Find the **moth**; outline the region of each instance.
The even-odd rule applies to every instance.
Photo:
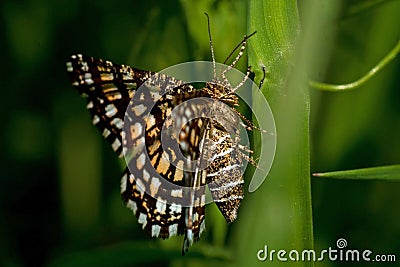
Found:
[[[213,199],[227,222],[236,220],[239,206],[243,197],[243,170],[241,169],[243,161],[252,161],[251,157],[245,155],[237,137],[238,125],[244,125],[248,130],[256,127],[235,109],[239,102],[235,92],[243,83],[233,87],[225,77],[225,72],[234,67],[243,54],[248,38],[255,33],[244,37],[234,51],[241,46],[238,54],[231,64],[218,78],[215,73],[212,81],[205,83],[204,87],[198,88],[172,77],[113,63],[109,61],[78,54],[71,56],[65,65],[72,84],[87,101],[87,108],[91,115],[93,125],[97,127],[116,153],[122,158],[125,147],[132,150],[128,165],[121,179],[121,195],[128,208],[132,210],[142,227],[154,237],[165,238],[185,234],[182,251],[183,255],[193,243],[198,240],[205,227],[205,186],[208,185]],[[223,102],[231,107],[223,116],[214,116],[209,114],[211,109],[204,110],[206,99]],[[181,123],[177,133],[171,137],[168,143],[176,146],[162,144],[162,130],[164,125],[169,124],[171,128],[175,120]],[[188,160],[206,161],[206,167],[192,166],[193,170],[189,171],[182,168],[184,161],[176,158],[178,153]],[[215,62],[210,30],[208,26],[213,62]],[[177,106],[181,107],[175,114],[174,120],[169,116]],[[189,116],[206,114],[211,116],[203,118],[201,116],[190,120]],[[201,101],[190,105],[185,103],[194,99]],[[244,79],[249,78],[249,69]],[[136,96],[137,102],[130,102]],[[187,205],[181,204],[184,198]],[[138,88],[142,88],[138,97]]]

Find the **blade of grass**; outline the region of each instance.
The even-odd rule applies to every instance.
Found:
[[[350,170],[343,171],[339,171],[320,173],[314,173],[313,176],[316,177],[326,178],[343,179],[366,180],[372,180],[395,181],[400,181],[400,165],[391,165],[389,166],[385,166],[366,168]]]

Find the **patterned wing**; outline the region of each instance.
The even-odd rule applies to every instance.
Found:
[[[205,199],[204,192],[200,185],[205,185],[205,172],[186,172],[179,168],[182,164],[178,160],[177,167],[168,161],[174,157],[174,150],[163,150],[161,145],[160,130],[168,115],[175,106],[194,96],[192,87],[174,78],[147,71],[139,70],[128,66],[115,64],[111,62],[84,56],[78,54],[71,57],[66,65],[72,83],[83,97],[87,98],[87,107],[91,113],[93,124],[97,126],[104,136],[111,144],[116,153],[121,157],[124,146],[132,149],[128,167],[121,180],[121,193],[128,207],[134,212],[142,226],[155,237],[167,238],[171,236],[185,233],[185,250],[198,239],[204,227],[204,211]],[[199,156],[199,143],[201,139],[198,135],[204,134],[203,120],[194,120],[185,125],[175,142],[179,144],[179,149],[186,157],[195,158]],[[139,101],[128,110],[129,103],[141,85],[145,85],[138,96]],[[123,136],[124,119],[128,119],[128,126],[127,136]],[[193,204],[189,206],[181,205],[182,198],[187,198]],[[169,185],[175,186],[173,190],[168,191]],[[176,115],[183,118],[184,113]],[[196,139],[188,138],[197,135]],[[123,117],[127,111],[127,118]]]
[[[122,155],[122,139],[121,135],[122,131],[124,115],[130,100],[133,96],[134,92],[143,82],[155,73],[139,70],[128,66],[115,64],[112,62],[85,56],[79,54],[72,56],[66,64],[68,73],[73,85],[77,88],[80,94],[87,99],[87,107],[91,114],[93,124],[101,131],[103,135],[110,143],[114,151],[121,157]]]
[[[243,198],[243,187],[244,183],[243,176],[243,169],[242,165],[243,161],[241,153],[237,143],[232,138],[229,132],[223,130],[218,124],[213,123],[208,139],[212,153],[211,163],[207,169],[207,183],[214,201],[228,223],[236,220],[238,209]]]
[[[241,139],[241,128],[238,126],[242,125],[238,112],[232,107],[219,104],[215,105],[211,113],[212,117],[210,129],[207,140],[208,160],[209,164],[206,170],[207,175],[206,182],[210,190],[212,198],[228,223],[237,219],[237,212],[244,195],[243,192],[244,179],[243,181],[244,161],[247,155],[242,151],[240,143]],[[238,99],[231,87],[212,83],[207,83],[204,89],[212,98],[230,105],[238,105]]]
[[[126,145],[130,159],[128,166],[131,173],[122,179],[121,192],[126,203],[133,211],[144,228],[154,237],[167,238],[171,236],[185,233],[183,252],[195,241],[199,239],[201,233],[204,229],[205,203],[205,172],[200,170],[189,171],[185,170],[186,160],[194,160],[200,157],[201,146],[200,142],[204,139],[206,124],[204,120],[199,118],[189,121],[188,114],[197,114],[202,111],[200,106],[187,105],[187,100],[195,97],[202,92],[193,91],[191,87],[181,88],[173,93],[162,96],[148,113],[144,112],[140,114],[137,111],[148,105],[149,90],[144,90],[143,94],[134,99],[132,105],[128,108],[125,121],[129,121],[129,127],[126,131]],[[162,141],[162,132],[164,124],[166,133],[171,129],[172,134],[167,134]],[[173,113],[174,108],[182,104],[178,110]],[[182,127],[174,125],[179,121]],[[150,83],[157,83],[153,79]]]
[[[80,55],[73,55],[67,63],[67,69],[72,83],[88,101],[87,107],[91,114],[93,124],[97,126],[117,154],[122,157],[123,148],[128,158],[128,167],[121,180],[121,193],[126,204],[138,218],[138,222],[154,237],[166,238],[176,235],[185,234],[183,253],[198,239],[205,228],[205,196],[204,185],[208,184],[213,198],[226,220],[230,222],[236,219],[238,208],[243,197],[242,156],[239,151],[237,140],[233,139],[229,133],[235,132],[237,123],[229,114],[211,119],[204,118],[204,111],[201,101],[197,104],[187,104],[187,100],[199,97],[206,97],[220,100],[232,105],[237,105],[237,99],[234,94],[221,85],[208,85],[201,90],[195,90],[193,87],[171,77],[159,74]],[[210,164],[204,171],[201,167],[203,161],[211,158]],[[162,128],[173,133],[162,140]],[[229,128],[221,127],[220,121],[228,121]],[[178,112],[172,112],[179,106]],[[189,166],[190,171],[184,169]]]

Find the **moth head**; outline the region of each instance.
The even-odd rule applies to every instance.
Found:
[[[210,83],[207,83],[205,88],[204,90],[209,94],[211,98],[236,106],[238,105],[238,99],[236,95],[229,84],[227,85],[220,83],[208,82]]]

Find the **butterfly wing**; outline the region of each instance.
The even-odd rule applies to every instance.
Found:
[[[164,238],[185,233],[185,242],[190,246],[193,241],[198,239],[204,227],[204,212],[205,198],[204,193],[205,175],[204,171],[187,172],[180,168],[181,163],[171,164],[170,160],[174,157],[176,150],[170,149],[164,150],[161,145],[161,132],[162,126],[173,108],[192,97],[193,88],[174,78],[136,69],[128,66],[115,64],[111,62],[80,55],[73,55],[67,63],[67,69],[72,83],[83,97],[87,98],[88,103],[87,107],[91,114],[93,122],[111,144],[115,152],[121,157],[124,146],[132,149],[128,167],[121,180],[121,194],[128,207],[132,210],[142,225],[152,236]],[[205,128],[200,119],[191,121],[183,128],[178,138],[174,140],[185,156],[193,159],[198,157],[200,152],[198,146]],[[137,102],[129,104],[141,85],[145,85]],[[126,136],[123,138],[124,119],[129,122],[125,129]],[[183,198],[187,198],[186,202],[191,205],[185,206],[181,204]],[[199,138],[190,139],[191,135]],[[179,118],[185,114],[177,114]]]
[[[176,235],[185,234],[183,252],[187,250],[194,241],[198,240],[205,227],[205,197],[204,184],[208,184],[213,198],[228,223],[236,219],[238,208],[243,197],[242,157],[237,148],[237,143],[230,136],[231,129],[224,129],[216,121],[201,118],[202,110],[200,105],[188,105],[185,101],[198,97],[219,98],[210,90],[196,90],[191,86],[173,78],[148,71],[139,70],[128,66],[115,64],[109,61],[83,56],[78,54],[71,57],[67,64],[67,69],[72,83],[83,97],[87,98],[87,107],[90,112],[93,124],[99,129],[119,156],[123,156],[123,147],[129,152],[128,167],[121,180],[121,193],[126,204],[138,218],[138,222],[154,237],[166,238]],[[191,171],[184,170],[184,161],[178,154],[189,160],[202,160],[203,154],[212,158],[210,165],[204,170],[198,166],[191,165]],[[167,141],[162,139],[161,133],[164,126],[177,134],[167,135]],[[180,109],[171,117],[172,110],[182,104]],[[234,120],[230,120],[230,124],[235,125]],[[174,125],[178,121],[182,122],[178,126]],[[229,120],[221,117],[216,120]],[[131,102],[132,97],[137,102]],[[190,120],[190,115],[196,119]],[[124,125],[124,119],[129,125]]]
[[[243,184],[244,186],[243,174],[242,157],[239,149],[229,133],[214,124],[210,132],[209,139],[210,149],[212,152],[211,163],[207,169],[207,184],[210,190],[212,198],[223,215],[227,222],[233,222],[237,217],[237,212],[244,194],[243,193]]]
[[[122,157],[122,130],[125,111],[136,89],[154,74],[152,72],[139,70],[128,66],[115,64],[109,61],[98,59],[77,54],[72,56],[66,64],[69,77],[72,83],[83,97],[87,98],[87,107],[91,115],[93,124],[99,129],[104,137],[112,146],[113,150],[117,153],[119,157]]]
[[[164,238],[185,233],[184,252],[195,241],[199,239],[201,233],[204,229],[205,205],[205,172],[195,168],[191,171],[187,170],[186,162],[199,158],[201,149],[200,142],[204,138],[206,126],[202,118],[191,120],[187,117],[189,109],[191,114],[199,113],[196,106],[188,105],[186,100],[194,98],[196,94],[191,87],[184,88],[180,87],[180,91],[162,96],[148,113],[140,113],[136,112],[146,106],[149,98],[148,90],[144,90],[133,102],[127,110],[125,121],[130,121],[127,131],[126,142],[128,149],[127,153],[130,158],[128,166],[130,171],[129,179],[125,175],[122,184],[122,195],[127,204],[131,208],[138,218],[139,223],[150,232],[152,236]],[[180,108],[173,110],[181,104]],[[162,137],[163,131],[167,133]],[[180,125],[176,125],[179,120]]]

